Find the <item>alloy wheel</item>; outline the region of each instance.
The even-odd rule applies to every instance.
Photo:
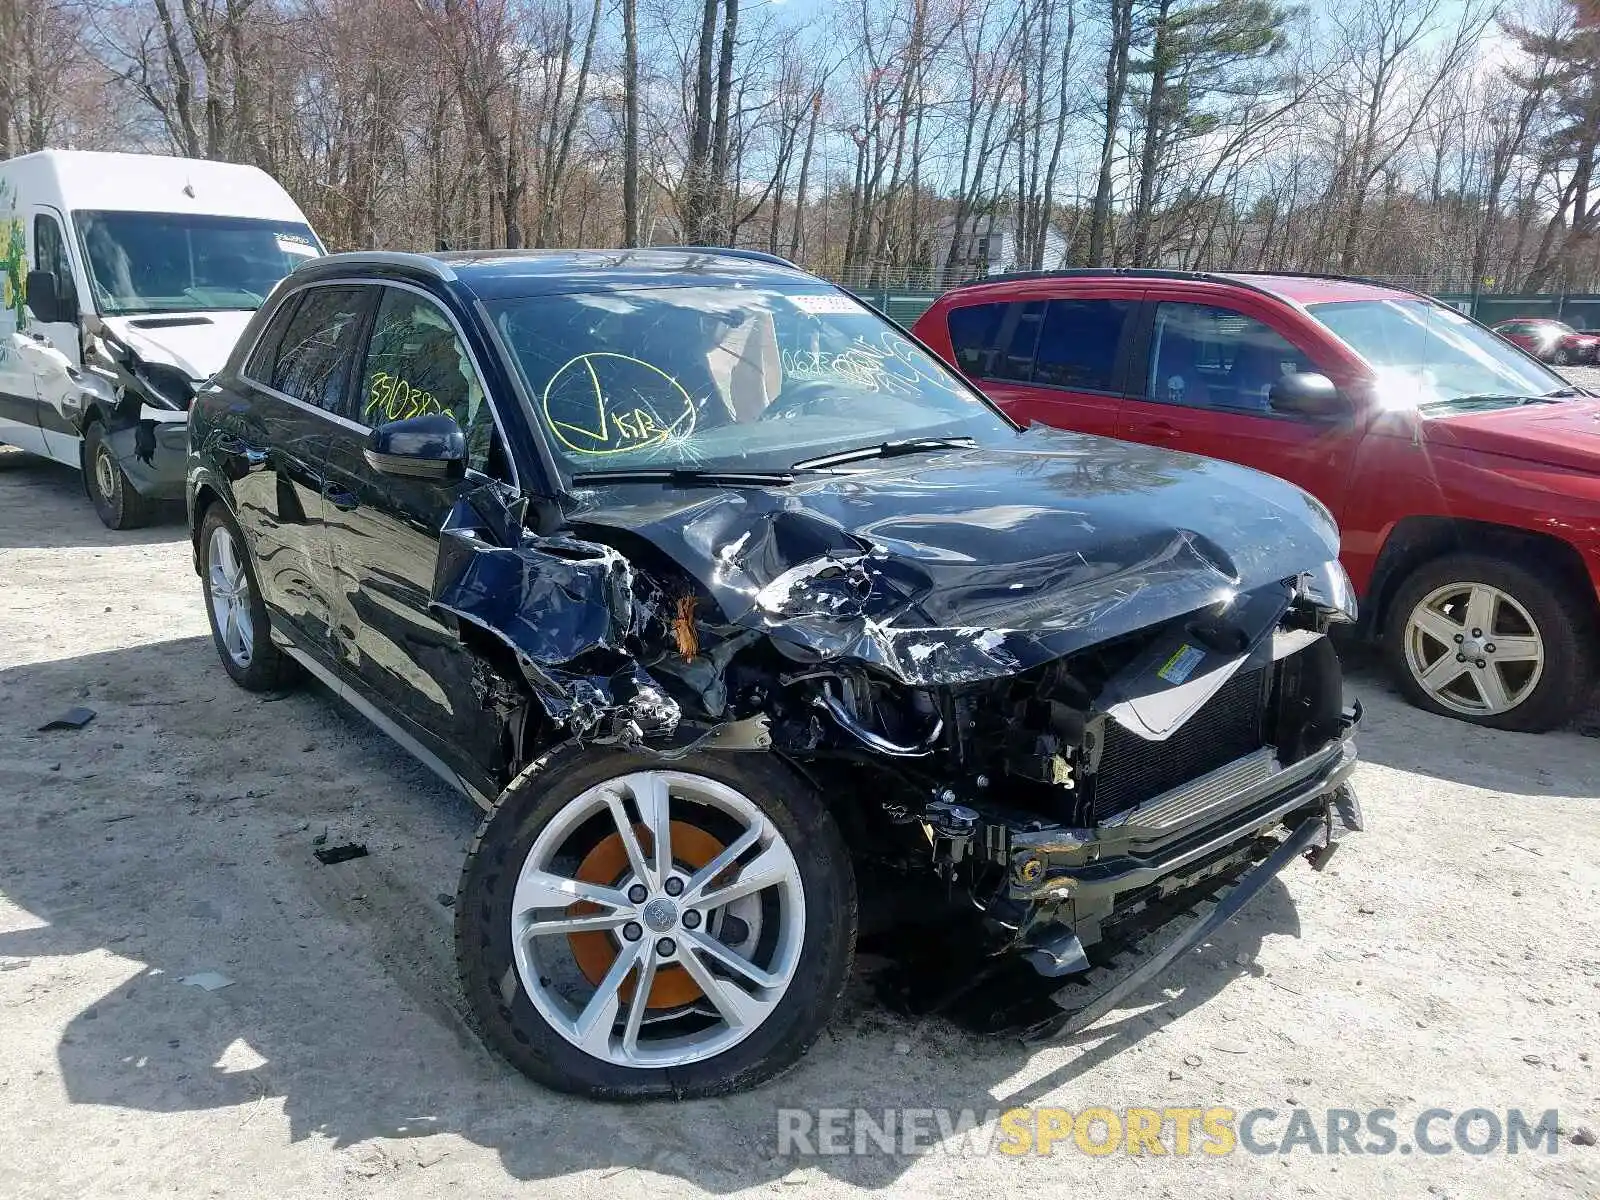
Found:
[[[1424,596],[1409,615],[1405,636],[1406,663],[1416,681],[1439,705],[1462,715],[1478,717],[1504,714],[1524,702],[1537,687],[1545,666],[1545,649],[1539,630],[1526,608],[1509,593],[1484,583],[1457,582],[1440,587]]]
[[[625,775],[591,787],[569,802],[535,837],[518,875],[510,913],[512,950],[520,983],[540,1015],[561,1037],[594,1058],[624,1067],[662,1068],[700,1061],[727,1051],[750,1036],[776,1009],[793,979],[806,932],[804,894],[796,859],[779,831],[750,799],[725,783],[685,772],[652,770]]]
[[[234,663],[241,668],[249,668],[254,652],[254,636],[249,576],[245,569],[243,557],[229,529],[220,525],[212,530],[208,545],[207,588],[216,628],[224,649]]]

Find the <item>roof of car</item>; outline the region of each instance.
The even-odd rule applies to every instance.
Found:
[[[576,292],[788,280],[812,280],[820,287],[828,286],[783,259],[755,251],[690,247],[652,247],[633,249],[502,250],[417,254],[394,252],[360,252],[327,256],[310,266],[319,274],[353,267],[429,275],[461,286],[482,300]]]
[[[952,291],[1037,280],[1070,280],[1101,281],[1113,279],[1156,280],[1233,285],[1271,294],[1298,304],[1413,297],[1417,294],[1409,290],[1355,277],[1265,272],[1227,272],[1209,273],[1154,269],[1120,268],[1081,268],[1057,271],[1025,272],[982,278],[960,286]]]
[[[1343,301],[1387,299],[1413,295],[1409,290],[1362,279],[1312,275],[1237,273],[1221,273],[1222,278],[1257,287],[1302,304]]]

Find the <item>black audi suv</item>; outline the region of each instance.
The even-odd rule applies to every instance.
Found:
[[[894,961],[879,982],[895,1004],[1040,1037],[1083,1026],[1204,936],[1296,855],[1320,865],[1360,815],[1349,785],[1357,710],[1344,708],[1329,627],[1355,615],[1330,516],[1286,482],[1220,462],[1062,432],[1019,428],[900,329],[848,294],[774,257],[729,251],[654,249],[425,256],[367,253],[316,259],[280,283],[191,411],[187,494],[196,560],[222,666],[244,688],[264,691],[312,675],[487,811],[459,883],[455,933],[462,983],[483,1035],[520,1069],[548,1085],[610,1098],[704,1095],[751,1085],[795,1063],[821,1032],[845,984],[863,920]]]

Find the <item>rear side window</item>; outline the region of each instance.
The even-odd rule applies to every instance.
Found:
[[[1044,301],[1008,302],[969,306],[952,310],[947,317],[956,364],[966,374],[978,378],[1027,381],[1031,378],[1033,362],[1045,309]]]
[[[286,395],[342,416],[350,363],[354,355],[356,331],[367,299],[367,289],[344,287],[316,287],[307,291],[277,341],[276,354],[270,377],[270,386]]]
[[[1049,302],[1036,355],[1033,382],[1082,390],[1110,392],[1116,390],[1116,365],[1118,349],[1127,323],[1134,310],[1134,301],[1125,300],[1060,299]]]
[[[1009,306],[1002,304],[981,304],[951,309],[948,314],[947,322],[955,363],[965,374],[980,376],[987,373],[988,356],[995,342],[1002,316]]]
[[[999,331],[998,353],[994,357],[989,375],[994,378],[1022,382],[1031,381],[1034,359],[1047,306],[1043,300],[1009,304]]]
[[[305,294],[297,293],[289,296],[277,307],[249,355],[243,371],[245,377],[258,382],[270,381],[276,349]]]
[[[1115,391],[1118,348],[1136,302],[1129,300],[1068,299],[975,305],[950,310],[948,323],[956,364],[972,377],[1032,383],[1094,391]]]

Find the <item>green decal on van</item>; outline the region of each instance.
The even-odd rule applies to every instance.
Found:
[[[26,282],[27,267],[24,224],[15,212],[15,197],[9,185],[0,180],[0,362],[4,362],[11,353],[12,336],[25,324]]]

